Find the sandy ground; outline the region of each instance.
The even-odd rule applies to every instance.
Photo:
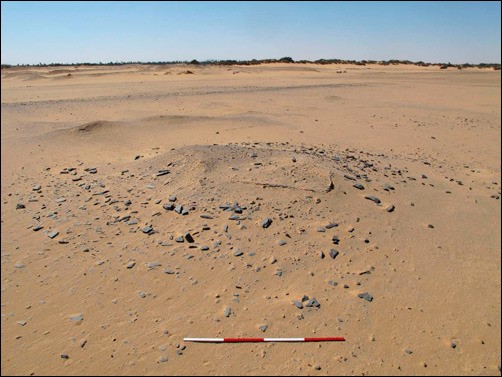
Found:
[[[379,375],[500,375],[501,351],[501,75],[490,69],[441,70],[437,67],[277,65],[218,67],[166,66],[83,67],[2,69],[1,86],[1,375],[167,375]],[[204,344],[183,342],[184,337],[241,337],[345,336],[346,342],[331,343]],[[273,221],[267,229],[259,224],[265,217]],[[300,310],[292,303],[308,296]],[[373,297],[372,302],[357,296],[365,292]],[[181,204],[185,215],[170,209]],[[382,203],[377,204],[365,196],[376,196]],[[313,297],[319,306],[307,306]]]

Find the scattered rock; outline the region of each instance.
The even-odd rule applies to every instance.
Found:
[[[381,203],[380,198],[379,200],[376,196],[370,195],[372,196],[365,196],[365,198],[374,202],[377,204],[380,204]]]
[[[320,307],[320,303],[314,298],[311,299],[307,302],[306,307],[315,307],[319,308]]]
[[[366,292],[358,294],[358,297],[366,300],[370,302],[373,300],[373,296],[368,293],[369,292]]]
[[[268,228],[272,222],[272,219],[268,218],[263,219],[260,223],[260,225],[264,228]]]
[[[168,170],[159,170],[159,171],[156,175],[157,177],[169,174],[171,172]]]
[[[147,234],[149,235],[153,233],[153,227],[149,225],[147,226],[142,229],[143,233]]]
[[[389,213],[394,211],[395,207],[395,206],[391,204],[391,205],[386,208],[386,211],[389,212]]]
[[[294,302],[293,300],[293,303],[297,308],[302,309],[303,309],[303,304],[300,302],[295,300]]]
[[[162,265],[160,264],[162,263],[156,262],[151,262],[147,264],[147,269],[150,270],[154,269]]]
[[[234,251],[233,255],[237,257],[242,256],[244,253],[239,249],[238,249]]]
[[[47,236],[52,239],[56,237],[59,233],[58,231],[53,231],[48,233],[47,232]]]
[[[339,254],[339,252],[334,249],[331,249],[329,253],[330,257],[333,259],[335,259]]]
[[[163,207],[166,211],[167,210],[171,211],[175,209],[175,204],[171,202],[164,204]]]
[[[69,317],[70,320],[75,322],[79,322],[83,321],[84,318],[82,313],[77,313],[79,314],[74,314]]]

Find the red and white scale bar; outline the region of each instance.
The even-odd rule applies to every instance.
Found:
[[[242,343],[265,342],[315,342],[338,341],[345,341],[345,337],[315,337],[313,338],[184,338],[183,341],[190,342],[222,343]]]

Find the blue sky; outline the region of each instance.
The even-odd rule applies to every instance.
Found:
[[[296,60],[325,58],[381,60],[396,59],[433,62],[470,63],[501,63],[501,2],[267,2],[27,2],[1,1],[1,64],[18,64],[129,61],[157,61],[223,59],[255,59],[290,57]]]

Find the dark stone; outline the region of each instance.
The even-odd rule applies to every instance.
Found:
[[[149,234],[153,233],[153,227],[149,225],[147,226],[145,228],[144,227],[142,231],[144,232],[142,233]]]
[[[365,198],[374,202],[377,204],[380,204],[381,202],[376,196],[370,195],[372,196],[365,196]]]
[[[335,259],[339,254],[339,252],[334,249],[331,249],[329,253],[330,257],[333,259]]]
[[[170,211],[174,210],[175,206],[175,204],[171,202],[164,204],[163,207],[165,210],[170,210]]]
[[[366,300],[370,302],[373,300],[373,296],[368,293],[369,292],[366,292],[358,294],[358,297]]]
[[[193,243],[194,241],[194,240],[191,234],[190,233],[186,233],[184,236],[185,240],[189,243]]]
[[[315,307],[319,308],[320,307],[320,303],[314,298],[311,299],[307,302],[306,307]]]
[[[395,206],[391,204],[391,205],[386,208],[386,211],[389,212],[389,213],[394,211],[395,207]]]
[[[244,254],[240,249],[236,249],[238,250],[234,251],[233,255],[237,257],[242,256]]]
[[[352,186],[360,190],[364,190],[365,188],[362,184],[358,183],[357,183]]]
[[[272,219],[268,218],[263,219],[260,223],[260,225],[264,228],[268,228],[272,222]]]

